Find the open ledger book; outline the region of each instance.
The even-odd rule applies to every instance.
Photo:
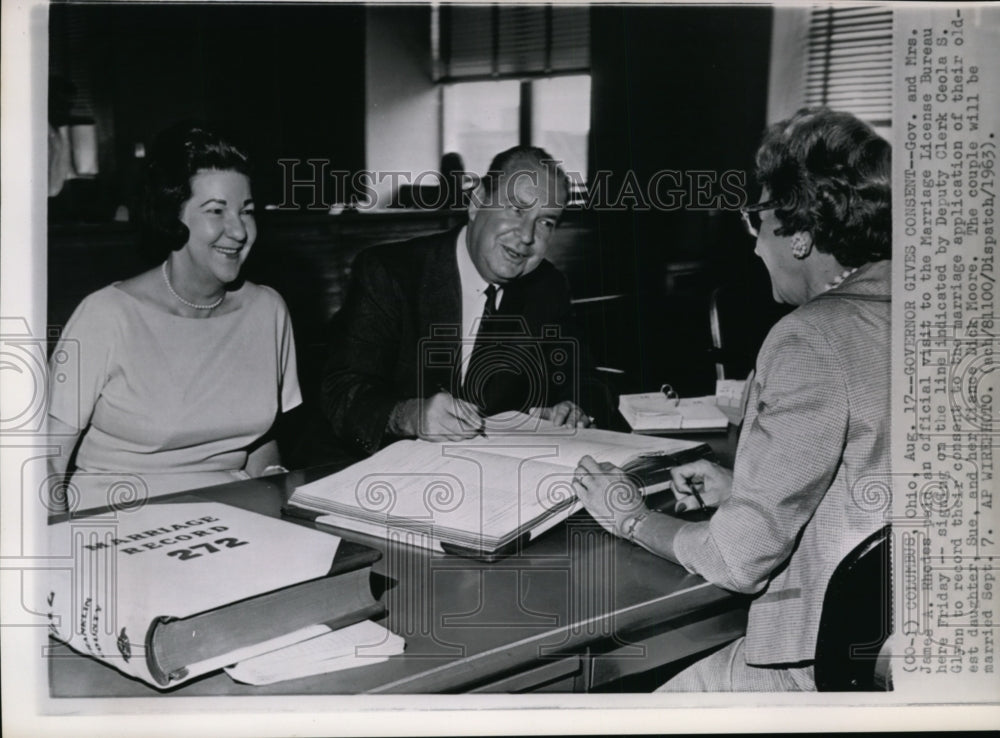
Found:
[[[399,441],[340,472],[297,488],[288,501],[286,513],[308,517],[319,523],[389,539],[406,544],[490,560],[506,555],[583,507],[572,488],[573,472],[583,454],[635,471],[666,468],[710,454],[707,446],[684,440],[652,437],[593,429],[558,429],[534,419],[511,423],[510,413],[501,419],[489,418],[483,436],[456,443],[436,443],[420,440]],[[509,428],[534,427],[534,432],[516,433]]]

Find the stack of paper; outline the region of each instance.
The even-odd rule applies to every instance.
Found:
[[[291,645],[251,658],[229,667],[225,671],[236,681],[256,685],[270,684],[282,681],[380,663],[395,655],[402,654],[405,647],[404,639],[370,620],[366,620],[347,627],[331,631],[327,626],[314,626],[301,632],[304,639]]]
[[[753,376],[752,371],[749,380],[718,380],[716,384],[716,403],[720,410],[725,413],[733,425],[741,425],[745,411],[746,395]]]
[[[728,416],[717,407],[715,396],[680,399],[669,399],[661,392],[646,393],[620,396],[619,410],[633,430],[702,430],[725,429],[729,421]]]

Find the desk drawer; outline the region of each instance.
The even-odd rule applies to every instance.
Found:
[[[507,693],[530,692],[582,692],[583,664],[582,657],[574,656],[524,671],[470,690],[470,693]]]
[[[605,653],[594,653],[591,657],[590,688],[667,664],[734,640],[745,633],[747,613],[743,608],[721,612],[703,620],[673,624],[668,623],[641,633],[624,637],[630,643]]]

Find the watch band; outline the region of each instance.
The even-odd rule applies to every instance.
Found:
[[[635,543],[634,538],[636,529],[640,522],[648,516],[650,511],[645,509],[626,520],[621,527],[622,537],[629,541],[631,543]]]

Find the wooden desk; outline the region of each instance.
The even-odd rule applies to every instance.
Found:
[[[52,697],[151,696],[461,692],[586,691],[621,677],[645,671],[733,640],[745,630],[746,602],[669,563],[603,532],[584,511],[529,544],[520,554],[490,565],[346,532],[341,534],[379,548],[384,556],[374,568],[385,586],[386,626],[406,639],[405,655],[361,668],[260,687],[239,684],[219,672],[162,693],[94,660],[76,654],[60,644],[53,647],[49,664]],[[315,469],[199,490],[194,494],[277,517],[293,487],[332,471]]]

